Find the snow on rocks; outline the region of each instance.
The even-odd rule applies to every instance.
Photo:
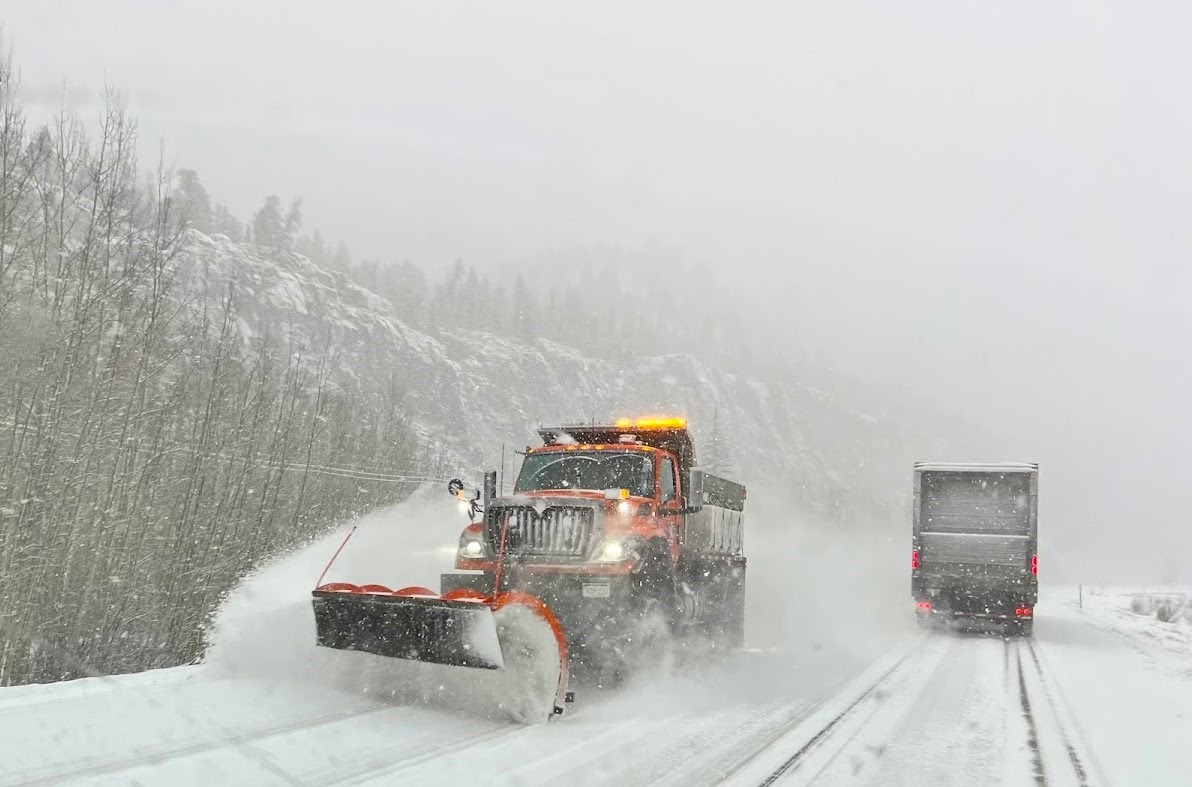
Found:
[[[500,464],[502,443],[515,448],[535,443],[538,425],[658,413],[687,415],[698,442],[710,440],[714,413],[728,464],[758,469],[750,484],[782,484],[790,502],[848,517],[841,500],[848,499],[875,507],[888,506],[889,490],[905,486],[905,470],[925,440],[894,425],[867,420],[820,391],[798,384],[772,385],[712,368],[688,354],[677,353],[618,363],[583,356],[576,349],[541,339],[525,342],[483,332],[442,326],[431,333],[418,330],[400,320],[388,301],[295,253],[276,253],[191,231],[189,249],[179,266],[190,278],[188,287],[215,301],[226,295],[229,280],[240,292],[239,304],[252,315],[240,329],[246,340],[266,335],[298,341],[305,358],[336,357],[339,368],[358,372],[339,376],[332,385],[373,387],[399,382],[416,433],[442,447],[460,472],[477,473]]]

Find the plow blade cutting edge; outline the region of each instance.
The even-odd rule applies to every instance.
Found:
[[[501,670],[505,665],[492,608],[481,597],[444,598],[425,588],[406,588],[396,591],[377,585],[356,586],[345,583],[333,583],[316,589],[312,592],[318,645],[336,649],[360,651],[383,656],[454,666]]]

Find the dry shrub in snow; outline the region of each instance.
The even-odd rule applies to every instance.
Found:
[[[1168,596],[1158,597],[1140,594],[1131,597],[1129,605],[1130,610],[1136,614],[1147,616],[1152,616],[1160,622],[1192,625],[1192,597],[1186,596]]]

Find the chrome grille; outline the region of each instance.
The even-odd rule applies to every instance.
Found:
[[[486,536],[494,553],[500,548],[502,531],[507,524],[506,552],[510,555],[530,556],[583,557],[589,554],[594,536],[596,516],[595,508],[588,506],[558,505],[541,508],[525,505],[490,505],[486,518]]]

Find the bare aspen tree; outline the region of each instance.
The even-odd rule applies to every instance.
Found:
[[[32,168],[24,150],[26,121],[16,96],[18,85],[13,69],[11,56],[6,50],[0,36],[0,325],[3,325],[8,305],[13,299],[16,291],[16,278],[22,274],[21,265],[27,262],[28,248],[32,241],[31,227],[37,216],[30,198],[33,189]]]
[[[113,92],[92,126],[64,106],[47,127],[29,130],[17,102],[11,62],[0,51],[0,686],[185,663],[201,652],[203,631],[222,595],[260,561],[369,507],[392,501],[406,489],[356,472],[399,474],[417,467],[418,441],[413,436],[396,375],[361,368],[347,375],[343,367],[360,345],[318,314],[294,315],[280,323],[254,303],[236,265],[255,265],[262,271],[309,265],[283,247],[224,247],[189,224],[174,195],[187,194],[186,207],[205,204],[195,173],[182,191],[164,165],[142,179],[136,163],[137,126]],[[221,214],[216,224],[233,226],[232,217]]]

